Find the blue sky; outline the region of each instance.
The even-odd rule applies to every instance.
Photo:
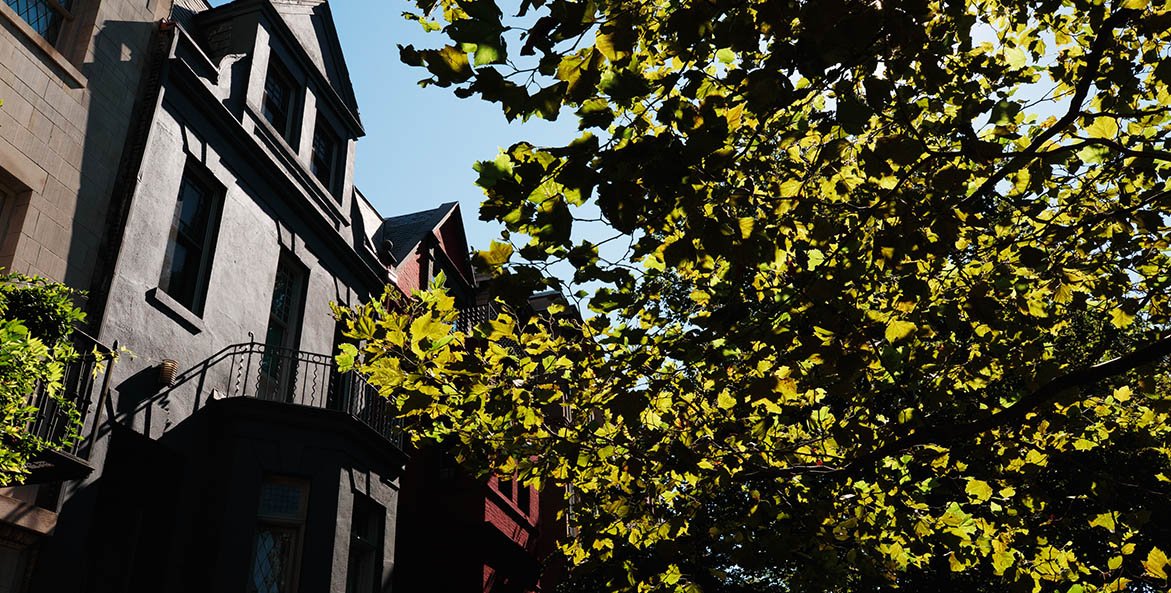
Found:
[[[566,113],[556,122],[533,119],[526,123],[506,121],[498,106],[475,99],[457,99],[449,89],[434,87],[422,88],[416,83],[427,76],[426,70],[406,66],[399,61],[397,44],[433,47],[443,44],[440,33],[426,35],[418,24],[401,18],[401,13],[412,6],[400,0],[334,0],[331,4],[367,135],[358,142],[355,170],[356,184],[384,215],[391,216],[432,208],[444,202],[460,201],[470,245],[484,250],[498,234],[499,225],[478,221],[478,210],[483,194],[475,184],[476,174],[472,169],[474,161],[494,158],[498,150],[523,139],[539,144],[565,143],[578,135],[572,113]]]

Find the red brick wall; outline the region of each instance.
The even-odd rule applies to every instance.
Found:
[[[408,295],[414,290],[422,288],[420,284],[421,273],[420,272],[422,257],[421,249],[417,249],[396,267],[397,284],[402,291]]]

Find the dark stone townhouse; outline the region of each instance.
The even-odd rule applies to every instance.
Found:
[[[475,592],[549,590],[554,582],[536,576],[564,526],[556,517],[558,495],[465,475],[435,450],[414,451],[412,466],[389,401],[355,374],[338,374],[331,355],[344,339],[329,304],[351,305],[377,298],[388,288],[408,294],[443,271],[469,322],[486,311],[487,297],[472,271],[458,203],[385,219],[353,184],[355,148],[364,130],[328,2],[321,0],[236,0],[213,8],[203,0],[3,0],[0,11],[0,268],[49,277],[85,291],[86,325],[77,333],[81,350],[121,354],[101,365],[87,355],[66,373],[66,389],[82,413],[82,438],[68,450],[47,451],[35,459],[25,485],[0,489],[0,593],[372,592],[442,590]],[[50,437],[65,428],[63,412],[47,405],[29,430]],[[386,196],[402,211],[421,210],[406,197]]]
[[[394,272],[382,263],[370,240],[383,219],[352,185],[355,143],[364,133],[328,3],[291,0],[239,0],[214,8],[199,2],[6,0],[3,10],[4,79],[0,155],[4,193],[4,246],[0,266],[45,275],[88,290],[89,335],[99,344],[130,349],[103,374],[74,377],[72,388],[88,399],[81,446],[39,459],[29,485],[6,491],[0,562],[0,591],[90,592],[97,591],[381,591],[392,575],[398,476],[406,460],[388,403],[358,377],[336,373],[330,354],[341,338],[329,304],[354,304],[380,295]]]

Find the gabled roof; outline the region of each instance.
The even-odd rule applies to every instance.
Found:
[[[359,137],[364,135],[356,99],[329,4],[326,0],[233,0],[207,10],[198,10],[188,7],[172,11],[175,18],[204,25],[258,10],[264,11],[276,30],[272,34],[281,36],[287,49],[297,56],[312,79],[315,87],[325,87],[323,94],[318,96],[319,101],[326,100]],[[199,0],[175,0],[196,7]]]
[[[448,217],[459,206],[458,202],[445,203],[434,209],[393,217],[386,218],[381,226],[375,234],[374,241],[376,248],[381,248],[382,243],[388,240],[393,243],[392,253],[396,261],[401,262],[416,249],[426,236],[435,232]]]
[[[282,18],[306,51],[314,65],[321,71],[355,116],[358,114],[358,107],[343,52],[328,0],[270,0],[276,11]]]

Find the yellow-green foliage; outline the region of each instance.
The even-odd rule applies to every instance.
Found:
[[[545,277],[546,266],[565,261],[596,315],[583,323],[548,322],[506,313],[468,335],[451,332],[451,300],[434,291],[391,312],[371,307],[354,313],[354,334],[367,341],[360,368],[400,404],[414,438],[441,440],[471,466],[572,488],[575,537],[564,546],[579,580],[603,591],[877,591],[1168,591],[1166,553],[1171,545],[1171,406],[1164,358],[1171,350],[1171,191],[1171,4],[1163,0],[742,0],[524,0],[519,11],[484,0],[418,0],[414,19],[448,39],[442,49],[402,48],[403,61],[427,68],[434,84],[500,104],[507,117],[576,115],[584,135],[569,145],[545,149],[521,142],[477,166],[486,196],[480,215],[502,222],[510,233],[478,258],[515,312],[529,289],[576,289]],[[598,251],[604,238],[576,223],[599,214],[625,255]]]
[[[21,482],[28,461],[42,449],[69,445],[76,436],[77,422],[80,416],[73,403],[62,397],[61,384],[65,364],[77,357],[69,341],[74,323],[83,319],[85,315],[72,303],[72,291],[64,286],[38,278],[19,275],[1,275],[0,280],[0,415],[0,486]],[[55,401],[59,410],[72,420],[66,430],[50,439],[42,438],[30,433],[28,429],[37,412],[36,398],[42,402]]]

